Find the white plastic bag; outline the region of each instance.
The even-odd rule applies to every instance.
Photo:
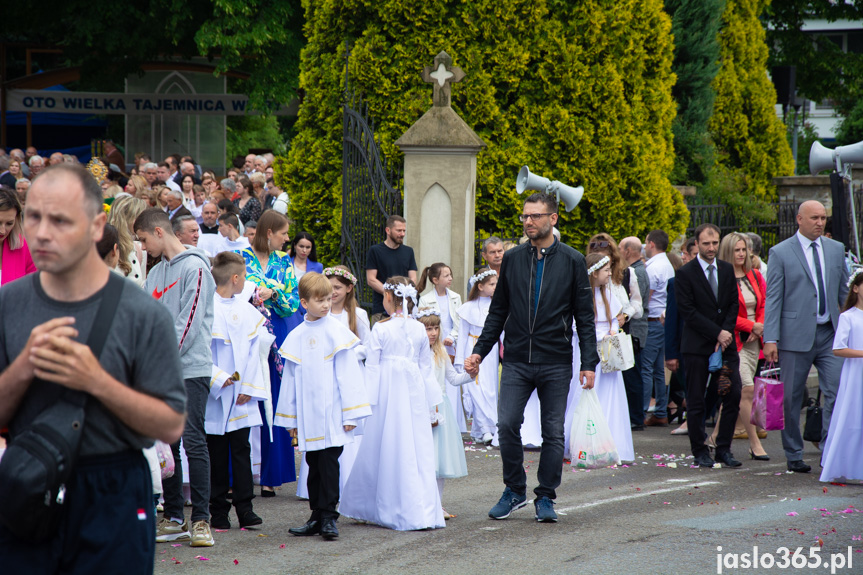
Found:
[[[589,469],[600,468],[620,464],[620,460],[608,425],[605,418],[600,404],[595,389],[586,389],[582,392],[572,420],[570,451],[572,467]]]

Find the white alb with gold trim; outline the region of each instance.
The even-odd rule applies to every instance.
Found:
[[[206,409],[205,430],[207,434],[217,435],[243,428],[263,425],[257,401],[269,399],[268,381],[264,380],[260,369],[259,348],[259,329],[265,320],[262,314],[246,301],[235,297],[228,299],[215,294],[211,349],[214,363]],[[236,405],[236,399],[241,394],[252,396],[252,400],[242,405]],[[229,378],[235,379],[235,385],[225,387],[224,383]]]
[[[314,321],[305,320],[286,337],[279,351],[286,360],[279,399],[273,425],[297,429],[299,451],[313,451],[347,444],[353,442],[353,431],[345,432],[343,425],[356,425],[358,421],[371,415],[371,408],[354,348],[360,343],[359,338],[334,317],[326,316]]]

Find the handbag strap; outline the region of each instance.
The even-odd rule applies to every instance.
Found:
[[[109,333],[119,303],[125,280],[115,273],[109,273],[109,279],[104,290],[103,295],[87,340],[87,344],[96,358],[100,357]],[[66,388],[64,392],[64,398],[75,405],[81,407],[85,406],[89,395],[85,393]]]

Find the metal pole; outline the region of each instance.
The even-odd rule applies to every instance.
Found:
[[[792,149],[795,166],[794,169],[794,174],[797,175],[799,174],[798,163],[798,107],[794,106],[793,124],[792,139]]]
[[[847,186],[850,203],[852,219],[852,224],[854,236],[854,248],[859,262],[860,260],[860,252],[858,227],[854,197],[850,164],[843,167],[841,158],[837,156],[835,160],[835,167],[845,181]]]

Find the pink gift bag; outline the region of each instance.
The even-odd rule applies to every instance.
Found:
[[[750,420],[752,424],[767,430],[784,430],[784,384],[779,378],[779,368],[762,370],[762,376],[754,378],[754,394]]]

